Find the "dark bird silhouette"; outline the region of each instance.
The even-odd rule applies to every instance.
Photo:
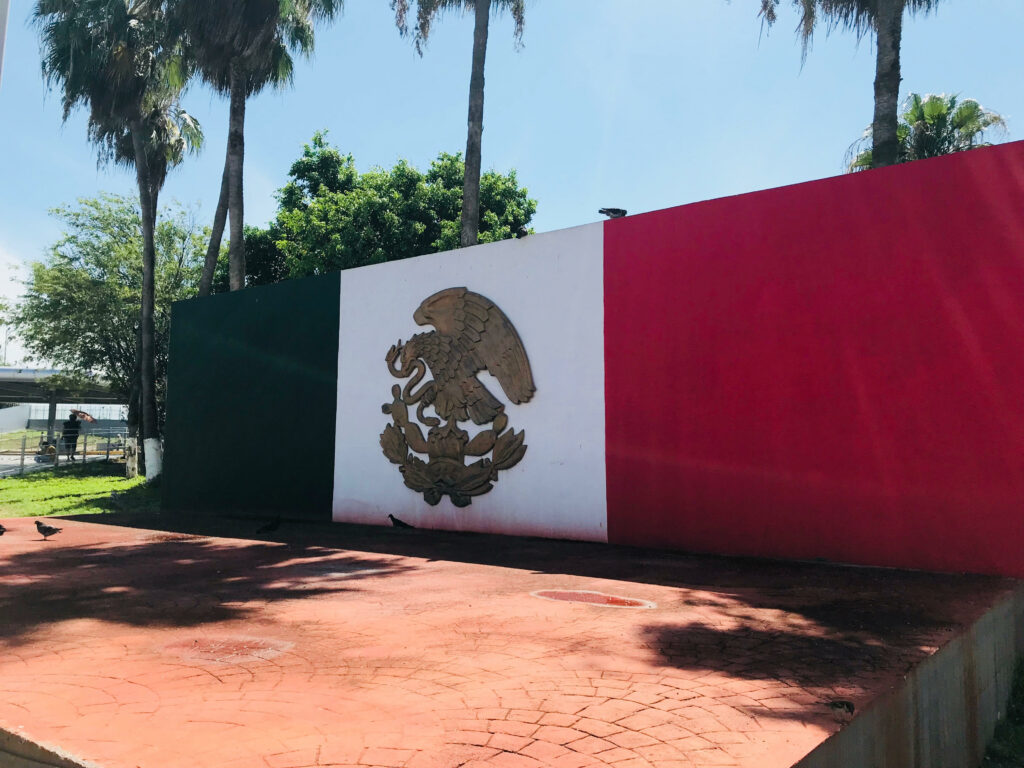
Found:
[[[847,700],[843,700],[831,700],[826,702],[826,705],[837,712],[845,712],[852,715],[855,710],[855,705],[851,702]]]
[[[853,702],[847,700],[837,699],[823,702],[832,712],[835,720],[841,723],[848,723],[853,719],[855,708]]]
[[[521,239],[527,237],[530,233],[528,229],[524,226],[520,225],[516,232],[516,238]]]
[[[279,515],[259,528],[255,532],[260,534],[273,532],[279,529],[283,518]]]
[[[0,536],[2,536],[7,530],[1,523],[0,526]]]
[[[626,209],[616,208],[599,208],[599,213],[611,219],[621,218],[626,216],[628,212]]]
[[[388,517],[394,527],[397,528],[412,529],[416,527],[397,518],[393,514],[388,514]]]
[[[35,524],[38,531],[43,537],[43,540],[47,540],[49,536],[55,535],[61,532],[63,529],[47,525],[36,519]]]

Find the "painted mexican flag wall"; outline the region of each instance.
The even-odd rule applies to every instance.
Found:
[[[341,273],[334,520],[386,524],[388,513],[421,527],[576,538],[698,551],[837,560],[871,564],[1024,574],[1024,145],[1017,144],[916,164],[677,208],[605,223]],[[434,507],[405,485],[398,467],[386,459],[377,443],[389,418],[381,409],[396,382],[384,362],[390,345],[434,328],[412,319],[422,300],[449,287],[463,287],[491,299],[516,327],[532,369],[536,391],[529,403],[511,404],[496,380],[484,374],[478,378],[506,407],[510,428],[525,430],[526,453],[517,465],[499,474],[492,490],[459,509],[445,496]]]
[[[917,163],[697,204],[516,240],[333,274],[339,325],[323,329],[322,344],[337,352],[336,398],[322,406],[334,417],[333,474],[316,477],[317,488],[330,488],[330,507],[305,510],[341,521],[388,525],[389,513],[418,527],[560,537],[686,550],[1024,576],[1024,142]],[[259,353],[279,361],[293,354],[286,345]],[[169,412],[175,395],[173,334]]]

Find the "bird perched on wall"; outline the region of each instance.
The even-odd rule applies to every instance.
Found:
[[[1,523],[0,526],[0,536],[2,536],[7,530]]]
[[[823,702],[832,712],[837,722],[846,723],[852,719],[855,711],[855,705],[851,701],[839,699],[834,700],[828,700]]]
[[[283,518],[279,515],[256,530],[256,533],[260,534],[273,532],[279,529]]]
[[[412,529],[416,527],[397,518],[393,514],[388,514],[388,517],[394,527],[397,528]]]
[[[516,238],[521,239],[529,236],[530,232],[524,225],[520,225],[516,232]]]
[[[38,531],[43,537],[43,540],[47,540],[49,536],[55,535],[61,532],[62,529],[45,524],[36,519],[35,524]]]
[[[621,218],[626,216],[628,212],[626,209],[608,207],[599,209],[599,213],[611,219]]]

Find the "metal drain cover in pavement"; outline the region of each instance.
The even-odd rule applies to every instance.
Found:
[[[655,608],[656,604],[650,601],[606,594],[601,592],[585,590],[540,590],[530,593],[533,596],[550,600],[581,603],[610,607]]]

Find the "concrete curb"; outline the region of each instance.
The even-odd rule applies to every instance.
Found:
[[[0,729],[0,764],[5,768],[102,768],[96,764],[81,760],[58,748],[32,742],[12,732]]]
[[[904,684],[876,701],[850,723],[796,764],[794,768],[961,768],[979,765],[998,723],[1005,715],[1016,663],[1024,653],[1024,582],[964,631],[915,668],[904,679]]]

